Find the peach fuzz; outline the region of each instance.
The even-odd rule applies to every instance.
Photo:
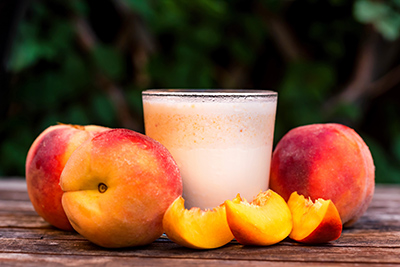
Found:
[[[288,206],[284,199],[272,190],[267,190],[267,191],[259,193],[251,203],[249,203],[239,195],[232,201],[229,200],[225,201],[226,211],[228,224],[236,240],[243,245],[266,246],[275,244],[285,239],[290,233],[292,229],[292,216]]]
[[[45,220],[52,225],[60,229],[72,231],[73,229],[66,216],[61,203],[62,191],[59,185],[60,175],[67,161],[74,150],[86,140],[92,137],[97,133],[109,129],[104,127],[93,125],[85,126],[58,124],[47,128],[35,139],[28,152],[26,160],[26,180],[28,193],[33,206],[37,213]]]
[[[340,124],[331,123],[327,124],[315,124],[298,127],[291,130],[279,141],[273,153],[271,164],[270,188],[279,194],[287,201],[291,194],[296,191],[307,198],[309,197],[314,201],[319,198],[332,200],[338,211],[344,226],[349,226],[356,222],[366,210],[372,199],[375,185],[374,174],[375,169],[372,157],[368,147],[360,136],[353,129]]]
[[[342,224],[339,213],[331,200],[317,199],[314,203],[311,199],[307,199],[295,192],[291,194],[291,195],[288,201],[288,206],[292,213],[293,223],[293,228],[289,236],[293,240],[303,243],[312,244],[326,243],[337,239],[340,237],[342,230]]]
[[[163,232],[162,220],[165,212],[172,202],[182,194],[182,182],[178,168],[171,155],[163,145],[145,135],[126,129],[116,129],[103,132],[88,140],[75,150],[68,161],[61,175],[60,184],[64,192],[62,199],[62,204],[67,216],[75,230],[90,241],[100,246],[110,248],[131,247],[149,244],[159,237]]]
[[[212,209],[202,210],[198,207],[194,207],[189,210],[185,209],[184,204],[184,199],[179,196],[173,203],[166,212],[163,219],[163,225],[165,233],[169,239],[178,244],[187,247],[195,249],[212,249],[220,247],[230,242],[233,238],[227,222],[225,206],[221,205]]]

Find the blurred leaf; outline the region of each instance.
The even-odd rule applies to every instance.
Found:
[[[76,0],[69,0],[68,2],[73,10],[78,14],[83,15],[87,15],[89,11],[89,7],[87,5],[86,1]],[[142,2],[141,0],[140,2]]]
[[[361,22],[366,23],[373,23],[378,20],[385,16],[389,13],[390,9],[384,2],[373,1],[367,0],[357,0],[355,3],[354,10],[354,14],[356,18],[357,19]]]
[[[156,19],[149,22],[152,26],[156,33],[164,32],[171,28],[175,28],[179,29],[179,26],[186,26],[181,23],[187,20],[187,14],[183,9],[178,6],[179,1],[163,0],[159,0],[155,8],[156,13],[157,11]]]
[[[334,78],[334,72],[329,65],[317,62],[312,62],[302,61],[291,64],[287,70],[279,91],[279,102],[278,107],[281,107],[277,113],[276,126],[276,138],[281,137],[289,129],[282,126],[289,125],[292,127],[325,121],[324,115],[320,111],[326,92],[333,86]]]
[[[122,54],[117,50],[110,46],[98,44],[93,51],[93,55],[94,61],[97,67],[110,78],[117,80],[122,79],[124,75],[125,70],[124,61]]]
[[[284,7],[286,2],[287,3],[291,1],[289,0],[263,0],[261,3],[267,7],[267,8],[273,12],[277,13],[281,11]]]
[[[393,148],[393,153],[395,156],[396,160],[400,162],[400,134],[397,134],[395,138],[394,137]]]
[[[245,32],[248,37],[247,39],[246,37],[246,43],[251,42],[253,46],[257,46],[262,45],[262,41],[264,40],[266,33],[263,24],[262,20],[259,16],[255,17],[252,15],[247,15],[245,16],[241,16],[241,23],[243,28],[244,34]]]
[[[369,23],[375,26],[375,27],[385,38],[389,40],[393,40],[397,39],[400,35],[400,17],[399,10],[395,9],[390,6],[390,2],[365,0],[356,0],[354,7],[354,14],[356,19],[363,23]]]
[[[71,95],[75,95],[81,93],[83,88],[88,87],[91,82],[91,76],[92,76],[88,67],[81,57],[75,53],[69,53],[63,62],[63,64],[61,67],[59,75],[61,77],[58,77],[60,81],[68,85],[68,91]]]
[[[41,3],[33,6],[33,10],[36,11],[35,15],[31,20],[23,21],[19,24],[19,33],[11,54],[9,65],[10,70],[17,72],[32,66],[41,60],[54,60],[55,57],[60,57],[65,56],[66,52],[70,50],[70,44],[73,37],[73,33],[70,23],[63,19],[64,18],[51,19],[45,7]],[[46,31],[41,30],[40,26],[43,24],[46,25]]]
[[[375,179],[376,183],[400,183],[400,169],[398,165],[393,163],[391,159],[387,155],[384,150],[374,139],[364,136],[363,137],[371,152],[374,162],[375,168],[376,166],[375,173]]]
[[[238,60],[244,63],[248,63],[254,60],[254,56],[256,56],[251,52],[253,51],[248,50],[248,48],[246,44],[247,43],[242,40],[238,39],[239,40],[233,40],[230,44],[231,53],[236,55]]]
[[[396,40],[400,35],[400,14],[396,13],[394,13],[385,18],[380,20],[375,23],[376,28],[381,32],[386,39],[391,40]]]
[[[214,48],[215,46],[221,42],[221,37],[216,30],[211,27],[211,25],[203,25],[205,26],[201,26],[195,31],[194,32],[194,37],[195,41],[199,42],[203,48],[207,49],[208,48]]]
[[[133,11],[138,13],[145,17],[145,18],[149,19],[154,16],[154,11],[152,6],[151,5],[151,1],[147,1],[129,0],[124,0]]]
[[[36,136],[33,137],[35,137],[39,135],[39,133],[50,126],[55,125],[58,123],[68,123],[67,121],[62,118],[61,114],[57,112],[52,112],[54,113],[49,113],[41,119],[39,123],[37,124],[36,129],[38,129],[38,132]]]
[[[17,72],[32,65],[37,62],[37,60],[42,57],[42,53],[39,45],[36,40],[37,28],[34,24],[30,24],[26,22],[21,22],[19,29],[19,38],[25,41],[18,41],[14,46],[11,56],[9,64],[9,68],[13,71]]]
[[[126,95],[127,97],[128,102],[132,108],[136,111],[136,113],[141,115],[142,116],[143,109],[142,104],[142,95],[141,91],[137,90],[136,90],[133,88],[129,88]]]
[[[113,124],[116,119],[116,113],[114,107],[111,102],[109,98],[108,98],[104,95],[96,94],[93,98],[91,102],[92,109],[95,114],[94,116],[97,117],[98,124],[102,125],[106,125],[108,126],[113,125]]]
[[[301,62],[295,62],[289,66],[284,79],[284,83],[282,85],[282,93],[285,97],[289,97],[294,99],[298,97],[302,99],[318,100],[322,101],[324,96],[334,84],[335,76],[333,69],[327,64],[320,62],[309,62],[303,61]]]
[[[195,1],[192,1],[198,5],[196,6],[200,9],[199,11],[203,13],[207,14],[211,16],[222,16],[226,13],[227,5],[226,1],[220,0],[199,0]]]
[[[29,131],[30,130],[22,125],[14,128],[15,132],[11,135],[14,140],[14,143],[8,142],[2,142],[2,145],[0,147],[0,163],[1,161],[0,175],[5,176],[10,175],[10,173],[20,174],[24,174],[25,170],[25,161],[29,148],[33,141],[32,137]]]
[[[349,1],[345,0],[329,0],[330,3],[335,6],[335,5],[337,6],[344,5]]]
[[[73,105],[68,108],[63,116],[63,122],[66,123],[71,124],[86,125],[91,124],[91,120],[89,118],[87,114],[87,112],[82,106],[78,105]]]
[[[362,114],[359,106],[352,105],[348,103],[339,103],[335,108],[333,116],[341,118],[349,119],[354,122],[359,120],[362,116],[364,114]]]

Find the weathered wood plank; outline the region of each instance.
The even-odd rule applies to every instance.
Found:
[[[10,191],[0,190],[0,200],[11,200],[26,201],[30,201],[29,198],[29,196],[25,193],[27,192],[21,191],[22,192],[14,191]]]
[[[26,192],[26,187],[25,178],[19,177],[1,177],[0,180],[0,191],[5,190],[19,192]]]
[[[48,228],[36,229],[4,228],[0,228],[0,238],[27,239],[27,242],[29,242],[29,239],[38,240],[36,239],[47,240],[62,240],[66,241],[77,240],[85,240],[85,238],[75,232],[69,231],[65,231],[59,230],[50,226]]]
[[[400,248],[400,231],[394,231],[390,230],[386,231],[364,230],[360,229],[356,231],[345,230],[340,238],[337,240],[328,244],[328,246],[346,247],[359,246],[357,247],[384,248]],[[29,229],[23,228],[0,228],[0,238],[29,239],[56,240],[62,240],[66,241],[73,240],[85,240],[85,238],[74,232],[61,231],[48,225],[46,228],[33,228]],[[279,243],[286,245],[296,245],[296,243],[289,241]],[[164,242],[169,239],[161,238],[155,242]],[[25,241],[29,243],[29,240]],[[235,242],[231,243],[235,245]]]
[[[375,218],[367,212],[367,215],[361,218],[354,227],[344,230],[341,237],[336,241],[331,244],[337,246],[350,246],[355,245],[359,246],[384,247],[400,247],[400,231],[399,220],[395,218],[388,221],[388,216],[380,217]],[[37,236],[46,236],[51,239],[54,238],[61,238],[67,234],[69,239],[71,233],[58,230],[52,227],[35,213],[29,215],[16,213],[0,213],[0,237],[12,237],[14,234],[16,238],[34,238]]]
[[[33,206],[29,200],[22,201],[14,200],[0,200],[0,212],[3,213],[8,212],[17,213],[36,214],[34,210]]]
[[[283,244],[267,247],[250,247],[232,243],[218,249],[212,250],[195,250],[183,248],[178,245],[171,242],[155,242],[150,245],[140,248],[118,249],[113,250],[101,248],[85,240],[75,240],[74,242],[59,240],[31,240],[27,243],[26,240],[10,238],[2,238],[0,249],[3,253],[35,254],[56,255],[64,256],[72,254],[76,256],[112,256],[125,257],[187,259],[205,259],[239,261],[247,260],[262,261],[274,261],[328,263],[370,263],[393,264],[400,264],[400,248],[375,248],[371,249],[368,247],[339,247],[327,245],[323,246],[306,246],[294,243],[290,245]]]
[[[130,265],[137,264],[143,266],[162,265],[166,266],[197,265],[207,266],[212,265],[233,265],[258,266],[267,262],[270,266],[301,265],[306,264],[312,266],[323,264],[330,266],[338,266],[350,264],[368,264],[373,263],[387,266],[400,264],[400,186],[377,186],[373,200],[365,215],[352,227],[344,230],[339,240],[321,246],[306,246],[292,241],[288,239],[276,245],[268,247],[253,247],[243,246],[234,241],[219,249],[198,251],[184,248],[172,242],[166,238],[160,238],[147,247],[112,250],[101,248],[93,244],[75,232],[67,232],[58,230],[52,227],[36,214],[27,196],[25,181],[21,179],[13,179],[5,181],[0,179],[0,266],[33,266],[76,265]]]
[[[28,229],[37,228],[48,228],[49,224],[36,214],[30,215],[19,216],[17,217],[13,214],[0,214],[0,228],[24,228]]]
[[[290,262],[278,261],[272,262],[248,260],[237,260],[233,262],[229,260],[199,259],[184,259],[178,258],[174,259],[168,258],[125,257],[111,256],[84,256],[66,255],[61,257],[57,255],[33,255],[18,253],[9,253],[4,255],[0,254],[0,261],[3,266],[12,266],[16,267],[21,266],[23,267],[36,266],[40,265],[41,267],[54,266],[127,266],[168,266],[172,267],[183,266],[233,266],[233,265],[250,267],[267,266],[273,267],[278,266],[305,266],[304,262]],[[356,263],[352,264],[346,263],[334,263],[324,262],[324,266],[330,267],[339,266],[360,266]],[[321,263],[307,262],[306,266],[321,266]],[[398,266],[393,264],[386,264],[383,266]]]
[[[14,200],[25,201],[29,201],[29,197],[27,193],[27,191],[25,179],[19,178],[10,178],[6,179],[2,178],[1,180],[0,178],[0,200]]]

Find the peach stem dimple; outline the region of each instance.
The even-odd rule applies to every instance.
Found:
[[[109,188],[103,183],[101,183],[98,185],[98,189],[100,193],[102,193],[107,192],[105,191]]]

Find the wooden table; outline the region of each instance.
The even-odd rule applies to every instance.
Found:
[[[0,179],[0,266],[52,266],[56,265],[77,266],[105,265],[110,266],[122,265],[129,266],[135,265],[144,266],[164,265],[169,266],[195,265],[208,266],[219,265],[258,266],[262,265],[277,266],[318,266],[322,264],[329,266],[373,264],[388,266],[400,265],[400,186],[377,186],[373,200],[365,215],[351,228],[345,229],[338,240],[325,245],[313,246],[299,244],[288,239],[276,245],[265,247],[253,247],[243,246],[234,241],[221,248],[210,250],[193,250],[182,247],[172,242],[165,237],[161,237],[150,245],[138,248],[114,249],[104,249],[91,243],[76,233],[66,232],[55,229],[48,224],[36,214],[29,200],[24,179]]]

